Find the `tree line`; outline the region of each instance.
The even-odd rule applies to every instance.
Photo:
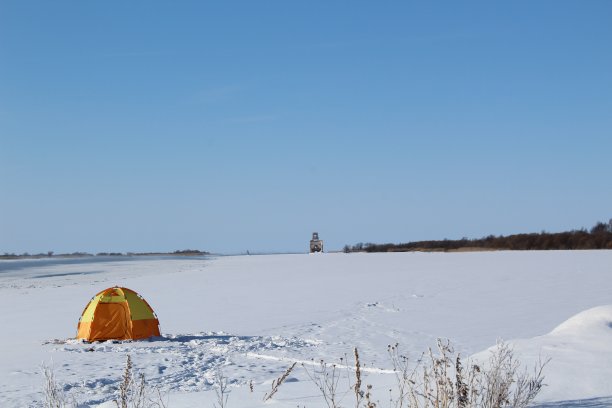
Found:
[[[56,258],[81,258],[98,256],[101,257],[109,256],[118,257],[124,256],[128,257],[135,256],[167,256],[171,255],[178,256],[199,256],[210,255],[210,252],[193,249],[187,249],[183,250],[177,250],[173,252],[104,252],[99,252],[94,255],[94,254],[86,252],[79,252],[55,254],[52,250],[45,253],[29,254],[31,253],[26,252],[19,254],[5,252],[0,255],[0,259],[23,259]]]
[[[417,241],[397,244],[389,243],[384,244],[366,243],[359,243],[351,246],[347,245],[343,248],[344,252],[395,252],[418,251],[457,251],[474,249],[475,250],[566,250],[589,249],[612,249],[612,219],[607,223],[599,222],[589,230],[584,229],[555,233],[542,232],[538,233],[524,233],[505,236],[498,236],[490,235],[486,237],[475,239],[464,238],[456,240],[445,239],[441,240]]]

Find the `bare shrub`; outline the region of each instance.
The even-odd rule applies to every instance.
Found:
[[[166,408],[167,406],[164,400],[161,392],[158,388],[152,389],[147,386],[145,375],[141,373],[136,376],[133,371],[133,367],[130,355],[127,355],[126,364],[119,389],[119,397],[114,401],[118,408]]]
[[[512,407],[518,407],[527,406],[530,402],[534,400],[545,384],[543,382],[544,378],[543,373],[544,366],[551,360],[549,359],[543,362],[542,362],[541,358],[534,367],[533,375],[530,377],[526,370],[519,374],[516,379],[516,384],[513,393],[512,399],[513,403]]]
[[[62,387],[56,381],[53,368],[43,364],[41,368],[44,379],[44,404],[45,408],[77,408],[77,403],[73,398],[66,395]]]
[[[398,395],[397,400],[395,400],[391,397],[391,402],[395,402],[395,406],[398,408],[418,406],[418,397],[417,390],[419,387],[417,384],[416,374],[422,360],[423,354],[415,366],[411,368],[408,357],[400,353],[399,348],[399,344],[392,345],[394,346],[389,345],[388,350],[396,380],[396,387]]]
[[[358,349],[354,347],[355,365],[355,373],[356,381],[354,387],[355,398],[356,404],[356,408],[359,408],[362,399],[364,395],[364,393],[361,388],[362,381],[361,378],[361,365],[359,357]]]
[[[543,370],[548,361],[536,363],[532,375],[526,371],[519,371],[520,363],[516,358],[511,347],[501,341],[492,352],[488,362],[484,367],[468,362],[465,368],[460,355],[455,355],[449,341],[438,340],[436,350],[429,349],[414,366],[410,365],[407,357],[401,355],[397,344],[388,348],[389,353],[396,376],[397,398],[390,401],[398,408],[408,407],[423,408],[431,407],[442,408],[525,408],[533,401],[544,385]]]
[[[168,406],[159,388],[152,388],[147,385],[144,374],[139,374],[135,377],[131,358],[128,354],[118,393],[120,393],[114,401],[118,408],[167,408]],[[45,399],[44,404],[45,408],[77,408],[78,405],[74,397],[68,397],[61,386],[56,381],[53,369],[43,365],[44,387],[43,391]]]
[[[339,402],[338,387],[341,376],[339,368],[336,364],[331,364],[327,363],[323,360],[320,360],[318,367],[315,367],[312,371],[307,368],[305,364],[301,364],[310,379],[318,388],[328,408],[340,408]]]
[[[490,357],[487,369],[483,371],[481,386],[483,392],[482,399],[482,408],[489,408],[508,407],[519,408],[526,407],[533,401],[544,385],[543,369],[550,360],[543,361],[539,360],[534,367],[533,375],[528,374],[527,370],[519,371],[521,366],[519,361],[515,358],[513,349],[506,343],[498,342]]]
[[[294,362],[284,373],[282,376],[276,379],[272,382],[272,388],[270,392],[265,394],[263,400],[264,402],[272,398],[273,395],[277,392],[279,387],[287,378],[296,365],[298,363]]]
[[[217,408],[227,408],[227,403],[229,396],[230,391],[228,389],[228,378],[224,376],[223,372],[218,368],[215,373],[215,388],[214,388],[217,400],[217,403],[212,405]]]
[[[367,390],[365,394],[365,407],[368,408],[374,408],[376,407],[376,403],[373,402],[371,398],[372,398],[371,393],[372,387],[373,386],[368,384],[366,388]]]

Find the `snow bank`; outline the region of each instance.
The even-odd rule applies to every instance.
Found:
[[[525,368],[533,367],[540,358],[542,361],[551,358],[545,370],[545,383],[549,385],[540,394],[539,400],[582,400],[612,396],[612,304],[592,308],[577,314],[560,324],[548,334],[528,339],[513,340],[511,342],[516,354],[524,364]],[[477,354],[473,358],[482,360],[488,357],[489,351]],[[577,406],[587,406],[587,402],[576,401]],[[600,404],[596,400],[593,404]]]

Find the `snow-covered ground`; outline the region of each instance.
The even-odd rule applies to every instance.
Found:
[[[373,384],[373,397],[387,407],[392,376],[386,345],[398,343],[403,351],[416,358],[439,338],[449,338],[462,356],[484,356],[499,338],[511,342],[519,358],[530,366],[539,358],[553,358],[545,370],[547,386],[538,398],[544,406],[612,406],[612,251],[550,251],[536,252],[424,253],[281,255],[151,259],[139,258],[56,262],[42,261],[0,261],[0,293],[3,305],[0,320],[0,407],[35,406],[42,398],[41,363],[53,366],[58,381],[84,406],[110,406],[118,386],[127,354],[153,385],[168,393],[170,407],[212,406],[215,400],[214,375],[219,367],[232,384],[228,407],[258,407],[272,403],[277,407],[325,406],[303,365],[299,363],[271,402],[263,403],[262,396],[293,361],[301,362],[307,369],[320,360],[351,365],[353,347],[358,347],[364,368],[364,384]],[[163,336],[149,341],[86,344],[72,340],[80,313],[94,293],[114,285],[132,288],[145,297],[159,316]]]

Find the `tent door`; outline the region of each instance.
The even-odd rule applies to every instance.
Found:
[[[129,314],[126,302],[120,303],[101,303],[97,306],[92,324],[90,338],[92,341],[110,339],[125,339],[129,338],[128,328]]]

